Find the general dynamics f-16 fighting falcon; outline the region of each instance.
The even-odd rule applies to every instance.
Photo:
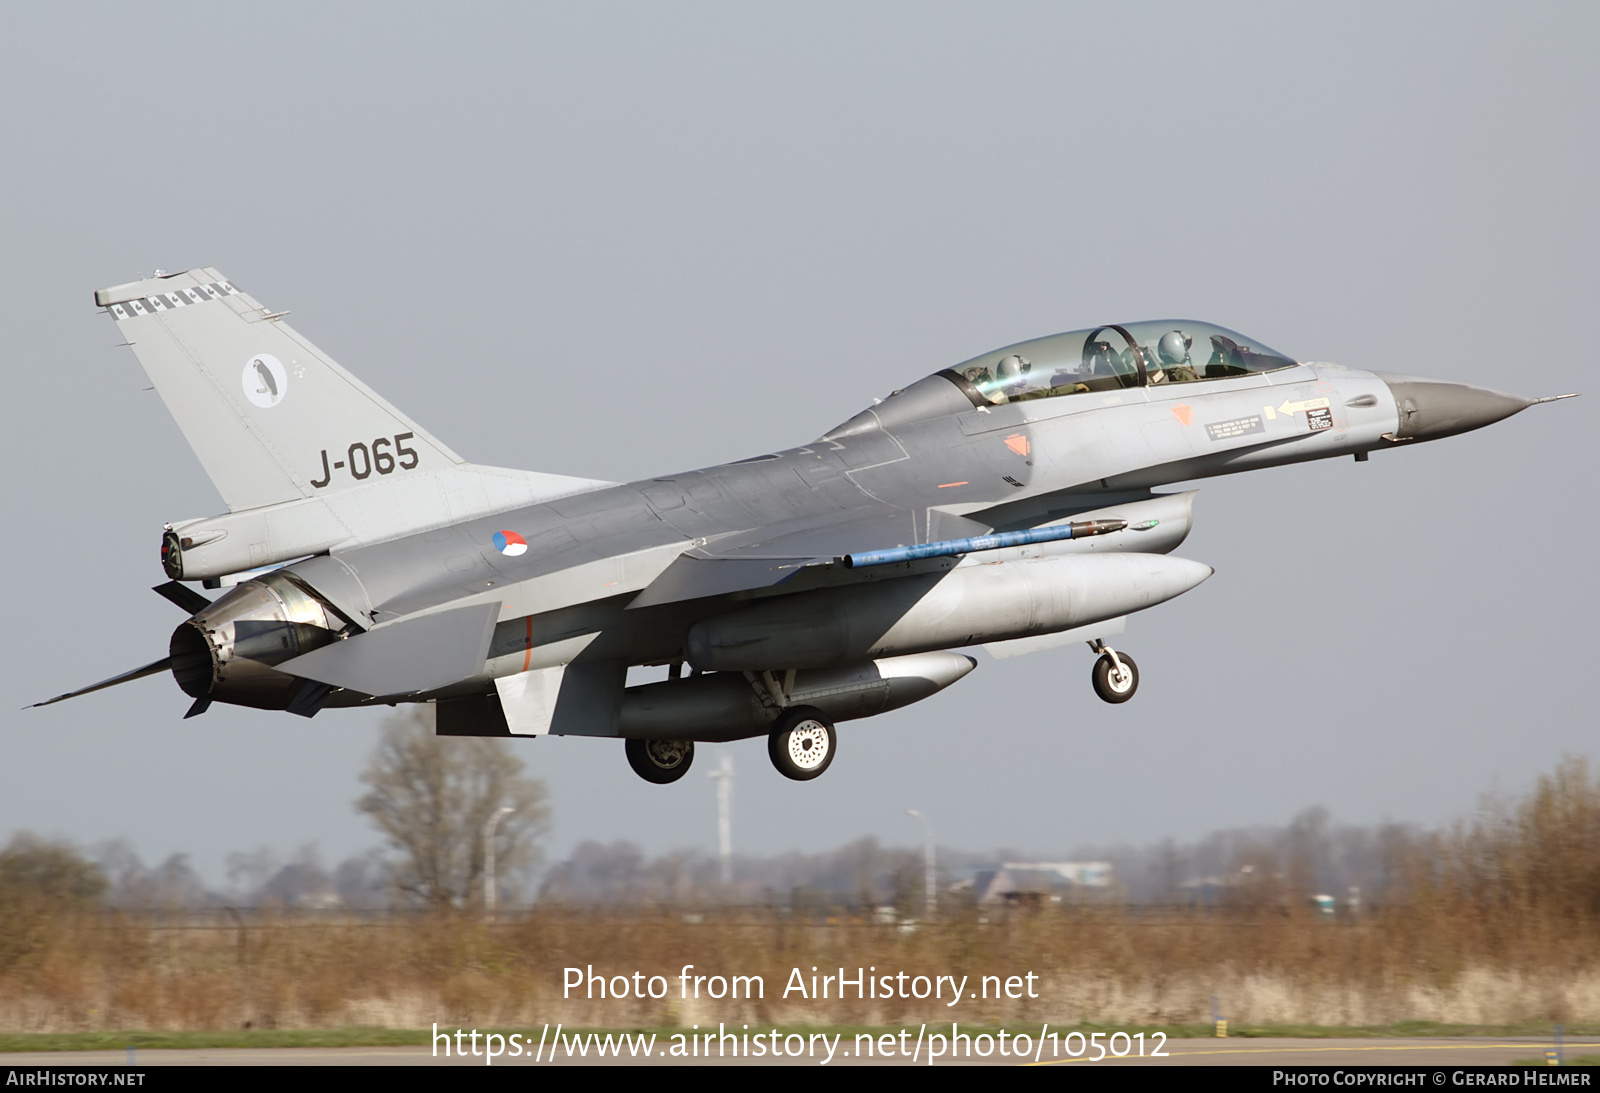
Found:
[[[1084,640],[1097,654],[1092,687],[1105,702],[1126,702],[1139,685],[1134,659],[1108,646],[1130,614],[1182,595],[1213,573],[1205,564],[1170,556],[1190,531],[1193,492],[1155,493],[1152,488],[1202,477],[1398,447],[1481,428],[1539,402],[1458,383],[1301,362],[1226,328],[1191,320],[1110,324],[1000,347],[899,389],[810,443],[714,467],[622,484],[470,465],[211,268],[105,288],[94,295],[140,361],[226,503],[228,513],[167,525],[160,552],[169,582],[154,589],[190,615],[171,635],[167,657],[51,702],[168,670],[193,701],[190,718],[218,701],[311,717],[326,707],[432,702],[440,734],[621,738],[631,767],[648,782],[672,783],[689,769],[695,744],[767,735],[773,765],[794,780],[820,776],[836,754],[835,723],[910,705],[962,679],[977,661],[953,650],[979,645],[1002,658]],[[627,687],[630,666],[667,667],[665,681]],[[188,582],[228,591],[210,600]]]

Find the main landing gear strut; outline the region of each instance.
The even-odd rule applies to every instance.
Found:
[[[791,669],[781,673],[770,671],[744,673],[746,679],[763,705],[781,711],[769,735],[769,757],[778,772],[793,780],[809,780],[820,776],[832,762],[836,748],[836,735],[833,723],[818,708],[792,704],[796,672]]]

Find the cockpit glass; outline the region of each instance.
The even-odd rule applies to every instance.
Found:
[[[961,364],[943,373],[991,405],[1088,392],[1235,377],[1293,367],[1297,361],[1237,332],[1202,322],[1168,320],[1109,325],[1047,337],[1002,348]]]

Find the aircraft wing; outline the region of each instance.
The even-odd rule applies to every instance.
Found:
[[[791,556],[743,558],[739,557],[702,557],[687,552],[676,559],[628,605],[630,609],[661,605],[768,587],[791,579],[807,566],[830,563],[832,557]]]
[[[765,588],[786,582],[809,566],[830,565],[845,554],[906,545],[920,541],[923,534],[910,510],[885,506],[843,514],[842,519],[819,525],[779,525],[740,534],[682,554],[628,605],[632,609]],[[977,534],[988,530],[988,526],[957,517],[934,513],[940,534]]]

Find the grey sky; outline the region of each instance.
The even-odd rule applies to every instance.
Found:
[[[143,10],[12,4],[0,18],[0,209],[8,306],[4,694],[0,834],[24,827],[85,842],[125,835],[149,858],[187,849],[214,879],[226,851],[316,841],[334,859],[376,841],[351,808],[378,715],[332,711],[311,720],[224,707],[180,723],[188,699],[164,676],[39,711],[15,708],[159,657],[181,613],[152,594],[161,522],[218,511],[221,502],[90,292],[160,268],[214,265],[472,461],[623,480],[737,458],[810,439],[888,390],[1002,343],[1103,322],[1182,315],[1223,323],[1301,358],[1454,379],[1530,394],[1589,392],[1469,436],[1379,456],[1205,482],[1185,554],[1218,569],[1201,589],[1133,620],[1123,641],[1142,667],[1141,695],[1123,708],[1095,700],[1082,647],[993,663],[924,705],[843,728],[838,761],[819,783],[789,784],[769,768],[761,740],[736,744],[735,841],[739,851],[816,850],[865,833],[912,844],[916,806],[948,843],[1051,849],[1280,820],[1318,802],[1344,821],[1445,821],[1595,745],[1587,675],[1595,652],[1595,334],[1600,10],[1591,4],[705,5],[164,5]],[[556,855],[584,838],[631,838],[650,850],[715,844],[714,784],[695,773],[670,789],[641,783],[612,743],[550,739],[523,748],[554,794]]]

